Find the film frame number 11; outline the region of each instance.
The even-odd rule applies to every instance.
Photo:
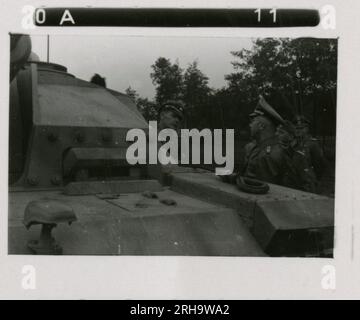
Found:
[[[257,15],[257,21],[260,23],[261,22],[262,12],[261,13],[262,9],[260,8],[259,8],[254,11]],[[276,12],[276,8],[274,8],[269,11],[269,12],[272,16],[273,14],[273,23],[276,23],[276,19],[277,17]]]

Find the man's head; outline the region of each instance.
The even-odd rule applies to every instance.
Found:
[[[257,139],[270,137],[275,134],[275,129],[277,125],[284,122],[282,118],[266,101],[261,95],[259,101],[254,111],[250,115],[250,132],[252,137]]]
[[[271,120],[264,116],[252,116],[254,117],[250,117],[250,133],[253,138],[256,138],[260,136],[264,133],[266,132],[272,133],[275,131],[275,127]]]
[[[170,129],[179,130],[183,126],[184,118],[184,110],[182,106],[181,102],[168,102],[163,105],[159,111],[159,126],[161,129],[165,129],[169,128]]]
[[[298,137],[304,137],[308,135],[309,133],[309,128],[310,122],[306,117],[302,116],[296,116],[294,121],[295,125],[296,135]]]

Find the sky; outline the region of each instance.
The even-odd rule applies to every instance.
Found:
[[[155,95],[155,89],[150,77],[151,67],[159,56],[170,59],[173,63],[178,61],[181,68],[185,69],[189,64],[196,60],[201,71],[209,77],[209,85],[213,88],[222,88],[226,83],[224,76],[234,71],[230,61],[235,61],[230,51],[238,51],[244,48],[250,49],[252,45],[251,38],[182,37],[125,36],[92,36],[76,35],[72,36],[64,35],[52,35],[50,39],[50,62],[61,64],[68,68],[68,72],[81,79],[89,81],[92,76],[97,73],[106,78],[107,87],[122,92],[130,86],[138,92],[141,97],[153,99]],[[32,36],[32,49],[39,57],[41,62],[47,60],[47,36]]]

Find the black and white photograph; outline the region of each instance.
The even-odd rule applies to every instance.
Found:
[[[8,210],[8,255],[68,255],[276,257],[333,258],[337,107],[338,39],[313,37],[215,37],[80,35],[34,34],[29,33],[9,33],[10,53],[9,99]]]
[[[357,0],[301,0],[296,2],[288,0],[152,0],[109,0],[101,3],[97,0],[17,1],[10,4],[0,0],[0,66],[0,147],[2,151],[0,165],[0,300],[122,300],[115,313],[122,318],[161,318],[221,315],[239,319],[244,313],[243,300],[315,300],[359,299],[360,295],[359,279],[360,211],[359,149],[360,123],[358,79],[360,72],[359,4]],[[299,307],[296,312],[313,313],[307,308]]]

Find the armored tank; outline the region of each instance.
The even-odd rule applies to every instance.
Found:
[[[67,72],[67,68],[57,64],[29,60],[17,71],[10,84],[9,186],[8,239],[8,254],[116,255],[185,255],[208,256],[287,256],[332,257],[334,226],[334,200],[326,197],[270,184],[268,192],[263,194],[252,194],[240,190],[233,184],[225,183],[212,172],[199,169],[172,166],[170,171],[155,165],[130,165],[126,158],[126,151],[131,142],[126,142],[126,133],[133,128],[148,130],[148,124],[129,97],[119,92],[79,79]]]

